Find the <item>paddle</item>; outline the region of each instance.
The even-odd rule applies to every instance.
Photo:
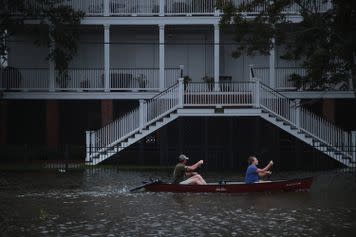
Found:
[[[148,182],[144,182],[144,184],[140,186],[133,188],[129,190],[131,192],[136,191],[145,187],[146,186],[154,184],[162,183],[162,181],[157,179],[155,180],[150,179],[150,181]]]

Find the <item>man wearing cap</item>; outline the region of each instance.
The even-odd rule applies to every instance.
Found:
[[[181,154],[178,159],[179,159],[179,162],[175,167],[173,175],[174,179],[173,183],[178,184],[191,184],[202,185],[206,184],[206,182],[200,175],[195,172],[192,172],[195,170],[203,164],[203,160],[198,161],[197,163],[191,166],[186,166],[187,160],[189,160],[189,158],[183,154]],[[189,178],[185,180],[186,177],[190,177]]]

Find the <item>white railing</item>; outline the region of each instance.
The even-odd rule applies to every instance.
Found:
[[[326,1],[320,0],[318,1],[303,1],[303,5],[293,4],[284,10],[285,13],[292,14],[300,14],[301,10],[305,10],[313,12],[324,12],[330,9],[330,1]]]
[[[49,70],[46,68],[35,68],[37,69],[29,68],[15,68],[10,67],[0,70],[0,87],[9,90],[16,90],[20,89],[27,90],[44,90],[48,89],[49,85],[48,80],[49,74]]]
[[[269,85],[269,71],[270,73],[269,67],[254,67],[253,69],[254,73],[254,77],[264,84],[267,85]]]
[[[104,11],[104,1],[106,0],[63,0],[63,4],[71,6],[74,10],[80,10],[86,13],[86,15],[90,16],[94,16],[103,15]]]
[[[294,82],[290,80],[290,76],[293,74],[297,74],[301,76],[305,76],[306,74],[306,70],[305,68],[297,67],[277,67],[276,70],[276,78],[275,84],[276,88],[281,89],[285,88],[288,89],[296,89],[295,82]]]
[[[62,4],[72,6],[73,9],[85,12],[87,16],[100,16],[104,15],[125,16],[154,15],[162,14],[167,15],[212,15],[216,13],[215,8],[216,0],[162,0],[164,1],[156,0],[63,0]],[[330,1],[326,2],[321,0],[316,5],[312,5],[314,1],[310,1],[306,6],[309,10],[322,12],[328,10],[331,6]],[[291,14],[300,14],[301,8],[298,4],[293,4],[293,5],[285,9],[284,13]],[[25,0],[32,6],[35,11],[40,11],[40,6],[33,0]],[[243,3],[249,3],[253,0],[225,0],[226,2],[231,1],[237,6]],[[249,14],[256,14],[265,8],[265,5],[264,5],[253,8]],[[164,3],[163,12],[160,12],[160,7],[161,1],[163,5]]]
[[[268,111],[276,116],[282,121],[295,127],[303,131],[308,134],[316,140],[347,154],[352,157],[353,152],[351,134],[342,130],[324,119],[312,113],[281,94],[258,81],[230,83],[221,83],[217,84],[211,83],[193,83],[183,84],[183,79],[179,79],[178,83],[167,89],[148,101],[140,101],[140,106],[111,123],[96,131],[87,132],[87,158],[89,159],[114,147],[122,141],[126,139],[179,108],[186,106],[198,106],[202,107],[207,106],[244,106],[261,108]]]
[[[170,87],[178,82],[178,80],[180,76],[180,69],[178,68],[166,68],[165,71],[165,82],[164,87],[166,88]]]
[[[179,84],[176,84],[161,93],[150,100],[147,101],[144,114],[147,116],[144,119],[144,124],[149,124],[173,110],[176,109],[179,104]]]
[[[296,89],[295,83],[289,79],[292,74],[297,74],[301,76],[305,76],[306,74],[306,69],[301,67],[276,67],[275,70],[275,88],[278,89]],[[270,84],[270,68],[268,67],[255,67],[253,68],[255,75],[255,77],[259,79],[263,84],[268,85]]]
[[[160,0],[110,0],[110,14],[113,15],[158,15],[159,13],[160,8],[159,6]]]
[[[261,84],[259,93],[260,101],[259,99],[260,106],[276,114],[288,121],[294,124],[298,123],[297,122],[296,115],[296,107],[295,103],[286,97],[277,92],[265,85]]]
[[[251,106],[255,104],[254,98],[255,90],[255,82],[234,82],[232,83],[220,83],[216,85],[213,83],[189,83],[185,86],[184,101],[184,105],[191,106],[223,105],[236,106]]]
[[[314,12],[324,12],[331,8],[330,1],[318,0],[320,1],[304,1],[303,4],[305,5],[299,5],[295,3],[288,7],[284,9],[283,13],[292,14],[300,14],[301,10],[303,9],[308,10]],[[269,1],[264,1],[262,5],[255,7],[254,8],[250,13],[257,13],[261,11],[266,9],[268,2]],[[235,6],[239,6],[242,4],[248,4],[252,2],[252,0],[231,0]],[[225,0],[228,1],[230,0]]]
[[[337,149],[351,156],[352,156],[352,143],[351,134],[339,128],[323,118],[311,112],[307,109],[290,100],[267,86],[261,84],[259,94],[261,107],[270,111],[277,115],[284,120],[291,123],[298,128],[328,145]]]
[[[104,70],[102,69],[88,69],[90,68],[80,69],[77,68],[73,69],[68,69],[68,75],[66,76],[57,74],[56,77],[55,89],[59,89],[61,90],[65,89],[78,90],[102,90],[104,87],[104,79],[103,74]]]
[[[179,89],[179,85],[175,84],[150,100],[139,105],[140,106],[116,120],[108,124],[104,127],[96,131],[87,132],[87,156],[88,158],[96,156],[101,152],[105,152],[107,148],[115,146],[125,139],[166,115],[177,108],[179,100],[178,97]]]
[[[118,119],[108,124],[102,128],[98,130],[93,132],[91,135],[93,139],[91,148],[91,153],[95,155],[99,152],[103,151],[107,147],[113,146],[129,136],[137,131],[138,131],[140,125],[139,122],[139,108],[137,108],[122,116]]]
[[[235,6],[240,6],[242,4],[246,4],[246,5],[252,2],[252,0],[231,0]],[[265,9],[265,5],[263,4],[262,6],[258,6],[253,8],[251,12],[248,13],[257,13]],[[228,1],[230,0],[225,0]],[[267,2],[266,0],[265,2]]]
[[[110,88],[114,90],[126,89],[151,89],[158,90],[159,86],[159,69],[145,68],[147,69],[125,68],[118,69],[110,69]]]
[[[159,91],[159,69],[155,68],[146,68],[142,69],[138,68],[120,68],[118,69],[110,69],[110,77],[109,90],[151,91]],[[49,69],[45,68],[15,68],[9,67],[1,70],[0,75],[0,87],[8,90],[17,89],[15,90],[21,89],[29,91],[34,90],[50,90],[49,86],[50,74]],[[104,69],[100,68],[69,68],[66,74],[60,74],[56,71],[54,78],[54,88],[51,89],[62,91],[64,90],[87,91],[97,91],[104,90]],[[166,89],[176,83],[180,73],[180,69],[176,68],[167,68],[165,71],[165,80],[164,85]]]
[[[199,15],[204,14],[210,14],[208,15],[214,14],[215,8],[215,0],[165,0],[165,14],[168,15],[191,15],[195,14]]]
[[[300,128],[312,135],[320,139],[324,142],[351,156],[352,156],[352,143],[351,134],[337,127],[325,119],[311,112],[308,109],[300,107]]]

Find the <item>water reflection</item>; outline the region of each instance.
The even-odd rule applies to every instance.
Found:
[[[80,172],[58,173],[53,172],[21,173],[1,173],[0,184],[0,230],[3,236],[166,236],[267,236],[341,236],[354,235],[356,231],[356,187],[353,173],[339,173],[334,171],[326,173],[313,173],[317,176],[310,192],[285,193],[218,194],[186,194],[137,192],[132,194],[127,190],[137,185],[143,180],[152,177],[168,180],[170,176],[169,172],[155,172],[121,171],[97,168]],[[221,174],[206,174],[207,180],[216,180]],[[279,177],[303,175],[310,174],[300,174],[282,173]],[[225,174],[234,179],[240,179],[243,175]]]

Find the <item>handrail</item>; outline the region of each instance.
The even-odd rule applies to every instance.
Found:
[[[177,15],[188,15],[186,14],[195,15],[193,14],[202,15],[210,15],[223,14],[216,10],[216,0],[199,0],[198,4],[194,4],[195,1],[186,1],[166,0],[162,1],[158,0],[129,0],[120,2],[115,0],[67,0],[62,2],[62,4],[71,6],[73,9],[83,11],[87,17],[94,16],[136,16],[141,15],[148,16],[156,16],[162,14],[166,16]],[[293,15],[300,15],[300,9],[297,4],[286,8],[281,13]],[[259,13],[263,9],[265,9],[265,5],[263,6],[258,6],[244,14],[254,15]],[[329,7],[328,3],[325,3],[321,0],[317,10],[324,13]],[[243,2],[247,2],[250,0],[229,0],[235,4],[239,4]],[[38,11],[40,9],[36,9],[36,2],[30,0],[27,2],[34,3],[33,8]],[[17,14],[16,9],[14,9],[13,14]],[[163,8],[159,5],[162,3],[164,5]],[[162,8],[163,12],[161,12]]]
[[[348,146],[351,144],[350,136],[347,132],[305,108],[301,107],[297,107],[297,103],[291,100],[282,94],[261,83],[253,81],[219,83],[219,87],[210,87],[204,82],[192,82],[190,87],[183,88],[183,82],[180,81],[140,105],[102,128],[94,132],[95,143],[93,152],[89,156],[93,157],[103,152],[139,131],[181,107],[182,103],[188,106],[209,106],[219,104],[225,106],[251,106],[268,110],[279,118],[314,138],[320,142],[330,146],[334,147],[336,151],[341,151],[345,154],[350,155],[350,150]]]
[[[161,96],[161,95],[167,93],[165,92],[172,88],[178,85],[179,82],[176,82],[176,83],[167,88],[164,88],[166,89],[162,91],[153,97],[147,100],[147,101],[151,101]]]
[[[333,124],[321,116],[319,116],[305,108],[301,106],[297,109],[297,104],[273,89],[261,84],[260,89],[265,92],[269,92],[269,98],[260,97],[260,103],[262,107],[264,107],[288,122],[292,124],[301,130],[322,142],[329,145],[346,154],[351,155],[350,151],[347,147],[349,146],[350,142],[349,134],[345,131],[337,126]],[[286,111],[286,104],[289,107]],[[277,101],[273,101],[272,99],[277,99]],[[272,101],[268,101],[270,98]],[[265,98],[267,101],[264,101]],[[346,150],[344,149],[346,146]]]

